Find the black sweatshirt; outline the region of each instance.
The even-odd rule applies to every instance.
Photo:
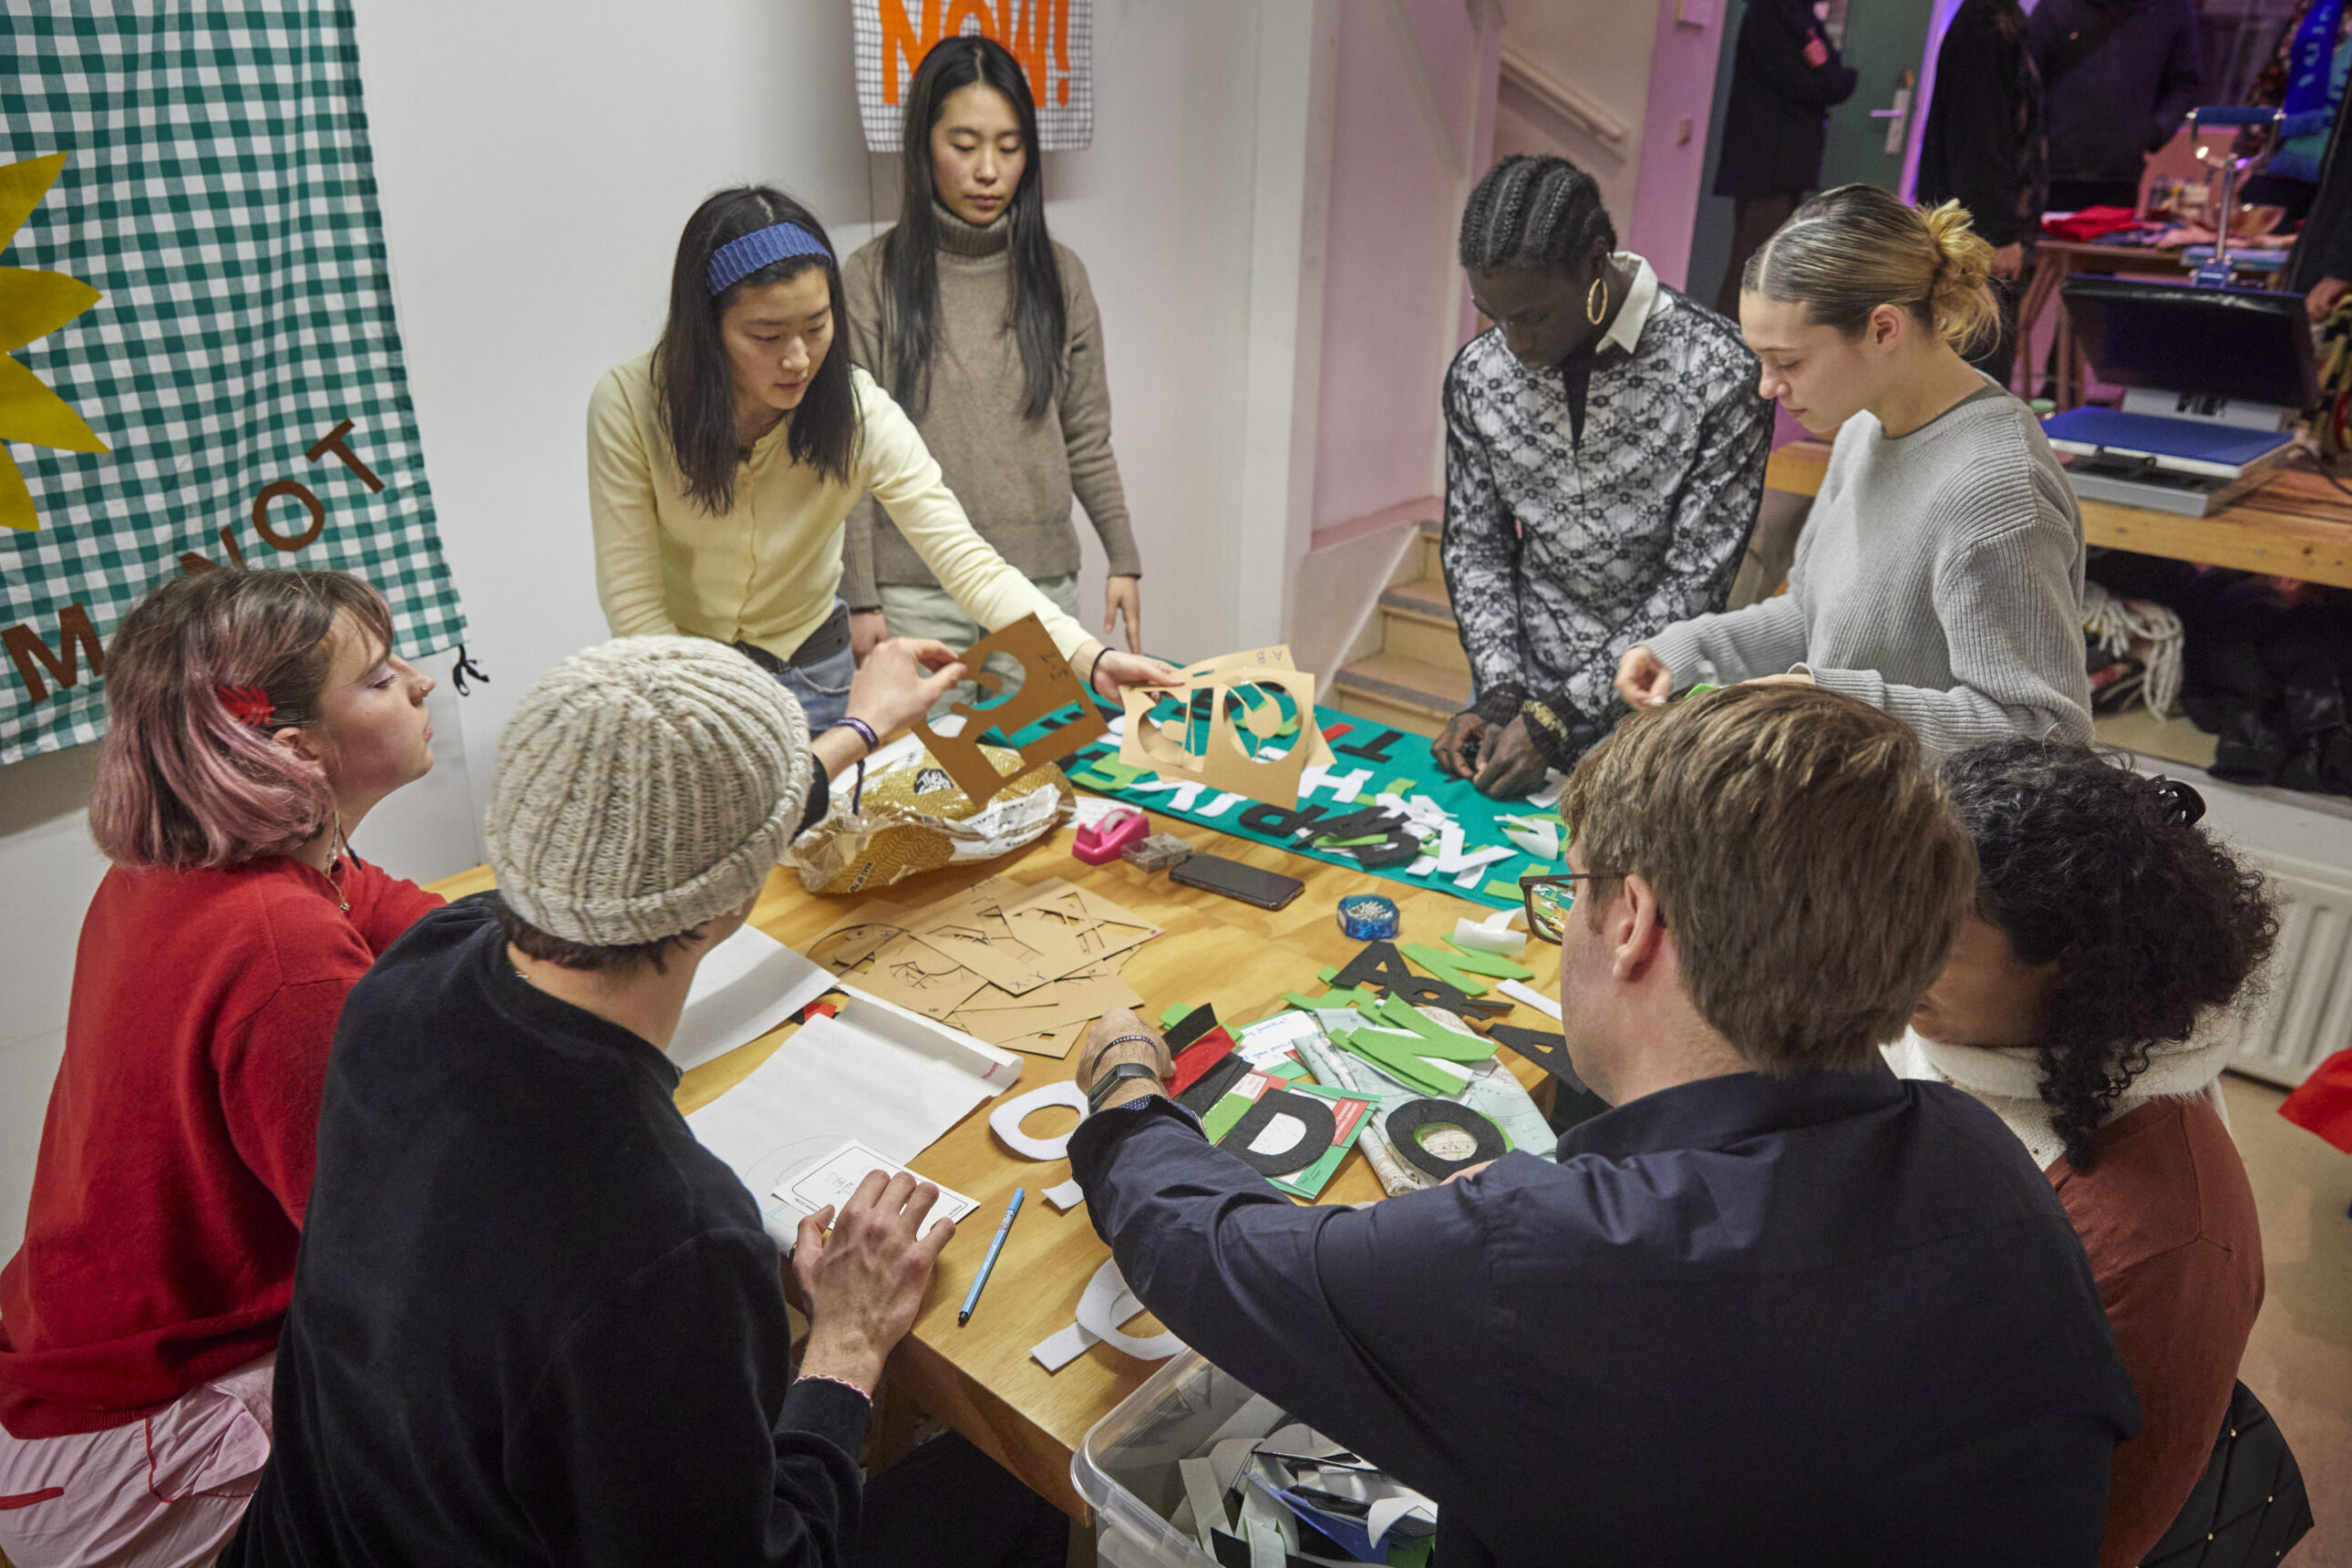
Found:
[[[2165,145],[2198,102],[2200,79],[2200,20],[2195,0],[2043,0],[2031,16],[2030,37],[2045,87],[2050,146],[2049,176],[2053,182],[2139,181],[2147,155]]]
[[[350,994],[330,1059],[312,1195],[276,1374],[274,1454],[225,1564],[839,1564],[856,1536],[867,1400],[844,1384],[792,1378],[779,1259],[751,1196],[729,1168],[698,1144],[672,1102],[678,1069],[645,1039],[527,985],[513,970],[485,899],[438,910],[417,923]]]
[[[1923,135],[1916,189],[1922,204],[1956,200],[1969,213],[1975,230],[1997,248],[2021,242],[2037,235],[2046,193],[2047,146],[2040,76],[2028,39],[2026,17],[2014,0],[1963,0],[1938,50],[1933,97]]]

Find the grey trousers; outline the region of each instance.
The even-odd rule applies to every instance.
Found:
[[[988,630],[967,613],[945,589],[937,586],[881,584],[878,591],[891,636],[934,638],[961,652],[984,639]],[[931,718],[943,717],[954,702],[974,705],[1017,689],[1021,680],[1021,666],[1008,656],[992,655],[983,667],[1005,683],[997,692],[985,692],[972,681],[959,682],[931,710]],[[1035,580],[1034,585],[1065,613],[1084,622],[1077,606],[1077,576],[1071,574]]]

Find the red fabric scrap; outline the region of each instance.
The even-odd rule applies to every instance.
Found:
[[[2352,1152],[2352,1048],[2338,1051],[2322,1062],[2280,1107],[2279,1114],[2347,1152]]]

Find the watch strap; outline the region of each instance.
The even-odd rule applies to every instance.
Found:
[[[1097,1078],[1088,1095],[1089,1112],[1101,1110],[1105,1097],[1118,1083],[1137,1079],[1158,1079],[1160,1074],[1152,1068],[1143,1063],[1127,1062],[1113,1066]]]

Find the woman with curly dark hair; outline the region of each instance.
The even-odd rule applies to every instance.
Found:
[[[2263,1295],[2262,1240],[2249,1183],[2227,1128],[2217,1079],[2237,1044],[2237,1005],[2273,948],[2278,925],[2261,877],[2197,826],[2204,803],[2187,784],[2147,778],[2081,744],[2015,739],[1955,754],[1943,769],[1955,810],[1974,837],[1980,864],[1977,908],[1957,938],[1943,974],[1914,1013],[1910,1032],[1885,1052],[1898,1074],[1955,1084],[1995,1110],[2042,1166],[2080,1235],[2146,1419],[2141,1436],[2116,1447],[2101,1565],[2137,1563],[2165,1532],[2206,1467]]]

